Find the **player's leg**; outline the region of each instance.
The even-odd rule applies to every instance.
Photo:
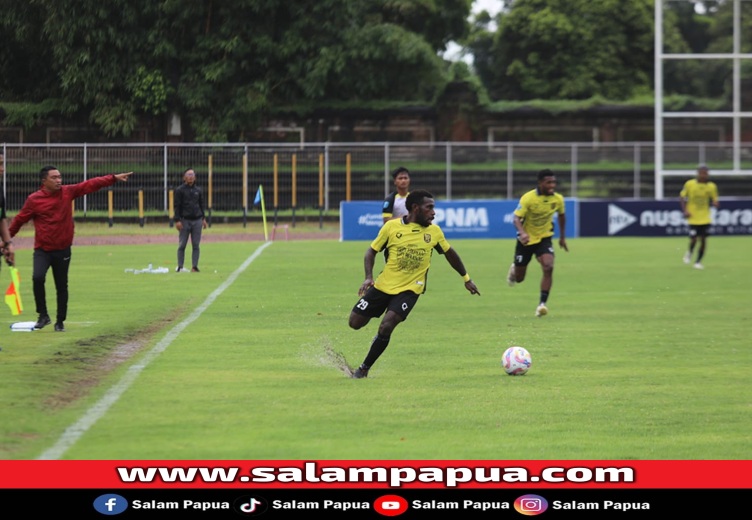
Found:
[[[366,292],[356,303],[353,307],[350,314],[348,323],[351,329],[358,330],[368,324],[372,318],[381,316],[387,308],[390,297],[372,286]]]
[[[689,232],[689,242],[688,249],[683,259],[685,264],[690,264],[692,256],[694,252],[697,242],[698,234],[697,227],[691,224]]]
[[[513,286],[517,283],[523,282],[526,276],[527,266],[530,261],[531,260],[534,248],[533,247],[525,246],[518,240],[516,242],[514,259],[507,275],[507,281],[509,286]]]
[[[539,303],[536,309],[536,316],[540,317],[544,316],[548,313],[547,302],[552,286],[553,280],[554,260],[555,256],[550,237],[542,241],[536,251],[536,257],[542,268],[542,276],[540,286],[540,296]]]
[[[696,260],[694,266],[697,269],[702,269],[703,267],[701,262],[704,256],[706,250],[706,246],[708,226],[698,226],[697,234],[696,238],[699,242],[699,246],[697,255]]]
[[[418,295],[410,290],[390,297],[390,299],[387,310],[379,326],[377,334],[373,339],[368,352],[364,360],[358,368],[353,372],[353,378],[366,378],[370,369],[388,347],[391,337],[393,331],[401,322],[405,320],[417,301]]]

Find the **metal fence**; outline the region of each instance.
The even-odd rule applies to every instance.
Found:
[[[392,188],[391,170],[401,165],[411,170],[411,187],[430,190],[437,199],[514,199],[535,186],[537,171],[549,167],[557,174],[557,191],[570,198],[656,199],[656,185],[666,198],[676,198],[687,176],[656,176],[653,169],[654,142],[581,143],[472,143],[444,142],[404,143],[377,142],[371,143],[308,143],[298,144],[206,143],[50,144],[3,143],[6,171],[2,184],[9,213],[19,210],[28,194],[39,188],[38,170],[48,164],[59,167],[66,185],[104,174],[133,171],[130,181],[113,189],[114,211],[138,210],[140,200],[145,211],[168,215],[170,211],[170,192],[182,183],[182,172],[190,166],[197,171],[197,184],[204,189],[209,207],[216,214],[242,213],[252,208],[258,185],[263,185],[265,207],[277,210],[312,208],[323,210],[338,209],[340,201],[382,199]],[[664,168],[691,174],[699,163],[707,163],[722,195],[752,196],[752,143],[742,144],[742,168],[751,174],[722,175],[731,166],[732,143],[694,143],[663,143]],[[105,190],[87,196],[75,206],[84,211],[108,211],[108,196]]]

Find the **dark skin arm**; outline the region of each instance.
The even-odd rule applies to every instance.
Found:
[[[358,293],[359,296],[363,296],[374,284],[373,273],[373,269],[377,252],[370,247],[368,247],[365,254],[364,259],[365,279],[363,283],[360,287]]]
[[[519,216],[515,215],[514,214],[513,223],[517,231],[518,239],[523,245],[527,245],[530,239],[529,235],[527,233],[524,229],[522,222]]]
[[[457,252],[451,247],[444,255],[446,259],[455,271],[463,277],[467,272],[461,259]],[[472,294],[480,295],[480,292],[474,283],[471,279],[465,282],[465,288]]]
[[[565,236],[566,222],[566,215],[561,212],[558,216],[558,223],[560,235],[559,244],[561,248],[568,252],[568,247]],[[518,233],[518,240],[524,245],[528,244],[530,239],[529,235],[525,231],[520,218],[515,214],[513,221],[513,223]]]
[[[559,240],[559,244],[561,248],[568,252],[568,247],[566,241],[565,235],[566,223],[566,217],[564,213],[558,213],[558,223],[560,236]]]

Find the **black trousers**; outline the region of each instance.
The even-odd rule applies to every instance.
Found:
[[[68,273],[71,257],[71,248],[69,247],[63,250],[45,251],[40,248],[35,249],[33,255],[33,272],[32,277],[36,311],[40,315],[45,314],[49,315],[46,300],[45,282],[47,272],[51,266],[57,295],[57,303],[56,322],[63,322],[67,318],[68,292]]]

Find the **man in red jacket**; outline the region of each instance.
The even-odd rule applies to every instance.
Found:
[[[63,186],[61,172],[54,166],[44,166],[38,174],[42,184],[41,188],[28,196],[22,208],[12,221],[9,229],[11,237],[15,236],[23,225],[33,218],[35,231],[33,261],[33,290],[38,318],[34,329],[40,329],[51,323],[46,303],[45,282],[46,274],[51,266],[57,294],[57,317],[54,329],[60,332],[64,331],[64,322],[67,316],[68,292],[68,275],[74,232],[72,200],[112,185],[119,181],[125,183],[133,172],[113,174],[93,178],[77,184]]]

